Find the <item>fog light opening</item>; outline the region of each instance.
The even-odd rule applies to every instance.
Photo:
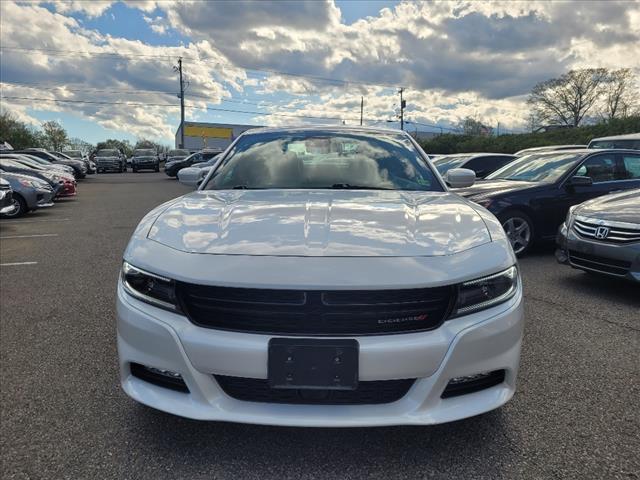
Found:
[[[158,386],[185,393],[189,393],[189,390],[180,373],[158,368],[135,363],[131,363],[130,368],[132,376]]]
[[[479,373],[465,376],[455,377],[450,380],[440,398],[448,398],[476,392],[498,385],[504,382],[505,378],[505,370],[498,370],[496,371]]]

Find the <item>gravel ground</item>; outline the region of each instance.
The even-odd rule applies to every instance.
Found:
[[[0,267],[1,438],[2,478],[136,479],[217,478],[265,479],[272,478],[460,479],[575,478],[638,478],[640,474],[640,355],[640,289],[635,285],[594,277],[556,264],[550,247],[536,252],[520,261],[525,285],[527,323],[518,392],[504,408],[475,418],[441,426],[358,429],[304,429],[196,422],[153,411],[130,400],[119,388],[116,359],[114,301],[116,280],[124,247],[136,223],[152,207],[189,189],[159,173],[94,175],[79,184],[79,196],[18,220],[0,221],[0,263],[39,262],[31,265],[7,265]],[[58,235],[27,238],[6,238],[27,235]]]

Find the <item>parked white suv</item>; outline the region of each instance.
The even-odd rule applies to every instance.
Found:
[[[523,330],[522,289],[514,254],[499,221],[485,209],[451,193],[412,137],[396,130],[335,127],[309,128],[251,130],[238,138],[196,191],[158,206],[141,220],[127,247],[117,293],[118,341],[122,387],[131,398],[157,409],[195,419],[301,426],[360,426],[441,423],[480,414],[505,404],[514,394]],[[459,187],[473,183],[473,171],[452,168],[445,178]]]

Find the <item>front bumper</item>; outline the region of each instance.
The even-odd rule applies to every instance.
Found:
[[[622,245],[585,239],[577,235],[573,228],[568,228],[564,222],[560,227],[556,239],[557,249],[555,255],[559,263],[569,265],[574,268],[638,282],[640,282],[640,243]]]
[[[273,336],[216,330],[197,327],[184,316],[151,306],[128,295],[119,284],[117,293],[118,346],[122,388],[135,400],[163,411],[193,419],[290,426],[339,427],[434,424],[452,421],[480,414],[501,406],[514,395],[523,330],[522,289],[508,302],[486,310],[451,320],[434,331],[391,335],[355,337],[359,343],[359,377],[362,381],[416,378],[407,395],[395,402],[376,405],[302,405],[265,403],[237,400],[227,395],[214,379],[214,374],[248,378],[267,379],[267,346]],[[502,369],[506,371],[504,383],[473,393],[444,399],[440,396],[451,378]],[[145,381],[131,375],[131,362],[180,373],[191,393],[177,392]]]
[[[121,163],[117,161],[99,161],[97,164],[97,169],[101,171],[119,171],[122,167]]]
[[[159,164],[156,162],[136,162],[131,164],[132,168],[141,169],[155,169],[159,167]]]

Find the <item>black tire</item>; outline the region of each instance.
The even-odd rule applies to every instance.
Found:
[[[21,195],[14,192],[12,197],[13,203],[16,208],[12,213],[8,213],[2,214],[2,218],[18,218],[24,216],[28,211],[26,202]]]
[[[525,255],[530,249],[534,243],[535,238],[535,234],[533,222],[529,216],[525,212],[513,209],[497,216],[504,229],[515,253],[519,257]]]
[[[160,168],[159,165],[156,165],[155,170],[155,172],[160,172]]]
[[[137,173],[138,171],[138,169],[134,167],[132,167],[132,171],[133,173]]]

